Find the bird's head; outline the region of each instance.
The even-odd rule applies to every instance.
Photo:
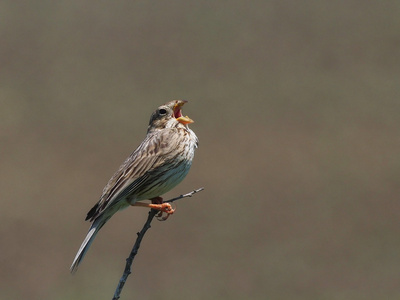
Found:
[[[187,116],[182,116],[182,106],[189,101],[183,100],[172,100],[161,106],[157,108],[157,109],[152,115],[150,119],[149,126],[149,131],[153,129],[159,129],[173,127],[177,126],[179,124],[185,125],[195,122]]]

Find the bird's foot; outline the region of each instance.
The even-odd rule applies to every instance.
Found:
[[[167,220],[170,215],[174,213],[175,209],[172,208],[171,204],[167,203],[163,203],[163,198],[158,196],[150,199],[152,203],[150,206],[152,208],[161,211],[157,214],[156,218],[160,221],[164,221]],[[164,215],[163,217],[163,213],[166,213],[165,217]]]
[[[149,200],[153,201],[150,205],[149,203],[137,202],[131,205],[135,206],[148,207],[155,210],[159,211],[159,212],[156,216],[159,221],[163,221],[167,220],[169,216],[175,212],[175,211],[174,207],[173,209],[170,203],[163,203],[163,198],[161,197],[156,197]],[[163,214],[166,213],[164,217]]]
[[[163,221],[167,220],[169,216],[173,214],[175,211],[174,207],[173,209],[170,203],[163,203],[161,204],[149,204],[149,207],[156,210],[159,210],[159,212],[156,216],[159,221]],[[166,213],[166,214],[164,217],[163,214]]]

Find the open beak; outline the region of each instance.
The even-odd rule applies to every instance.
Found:
[[[179,122],[185,125],[188,124],[195,122],[187,116],[184,117],[181,112],[181,107],[188,101],[184,100],[178,100],[174,107],[173,112],[174,110],[174,116],[178,122]]]

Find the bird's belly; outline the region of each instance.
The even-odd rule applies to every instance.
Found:
[[[172,168],[168,168],[157,170],[153,175],[147,184],[144,184],[147,188],[139,193],[136,198],[136,201],[144,200],[149,199],[160,196],[166,193],[172,189],[176,186],[185,178],[188,173],[191,166],[191,161],[186,161],[178,164]]]

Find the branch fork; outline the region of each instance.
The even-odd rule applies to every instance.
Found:
[[[141,231],[137,233],[137,238],[135,243],[128,258],[126,259],[126,263],[125,268],[123,274],[120,279],[114,294],[112,300],[116,300],[120,299],[120,295],[126,281],[128,277],[131,273],[131,267],[134,259],[140,247],[141,242],[147,230],[151,227],[151,223],[153,218],[160,212],[154,209],[151,209],[148,214],[148,217]],[[166,203],[171,203],[180,199],[190,197],[199,192],[204,190],[204,188],[200,188],[190,192],[171,199],[163,202]]]

